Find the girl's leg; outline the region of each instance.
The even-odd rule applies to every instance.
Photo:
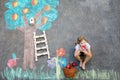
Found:
[[[86,63],[92,58],[92,54],[86,54],[85,60],[84,61],[82,65],[83,70],[85,70]]]
[[[80,56],[81,55],[80,51],[76,53],[75,52],[74,56],[80,63],[80,67],[82,67],[82,62],[83,62]]]

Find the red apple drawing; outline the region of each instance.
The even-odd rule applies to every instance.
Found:
[[[16,1],[12,2],[12,6],[15,7],[19,6],[18,5],[18,3],[19,2]]]
[[[39,0],[31,0],[31,2],[32,6],[33,6],[37,5],[38,1]]]

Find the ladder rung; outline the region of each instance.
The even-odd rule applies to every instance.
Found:
[[[39,36],[35,36],[35,38],[45,37],[43,36],[45,35],[41,35]]]
[[[36,44],[41,43],[47,42],[45,41],[47,40],[42,40],[40,41],[36,41]]]
[[[49,53],[48,52],[45,52],[41,53],[37,53],[37,56],[45,55]]]
[[[37,50],[46,49],[47,49],[46,45],[45,47],[37,48]]]

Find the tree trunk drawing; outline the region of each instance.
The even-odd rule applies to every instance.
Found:
[[[30,68],[33,69],[34,63],[34,42],[33,44],[34,41],[33,36],[33,32],[34,32],[31,27],[26,29],[25,30],[24,35],[25,33],[24,38],[24,42],[25,40],[24,45],[24,56],[23,67],[25,70],[28,65],[29,65]]]
[[[27,20],[24,16],[23,18],[25,23],[24,26],[25,27],[18,27],[17,29],[23,32],[24,34],[24,52],[23,65],[24,70],[25,69],[29,66],[30,69],[33,69],[35,64],[34,63],[34,37],[33,39],[34,35],[33,32],[37,32],[35,31],[42,25],[39,24],[29,25]],[[42,12],[38,13],[39,14],[35,16],[37,16],[41,14],[41,13]]]

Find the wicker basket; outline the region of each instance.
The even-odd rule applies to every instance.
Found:
[[[63,70],[65,77],[69,78],[73,78],[74,77],[76,72],[77,72],[76,68],[70,68],[72,69],[64,68]]]

